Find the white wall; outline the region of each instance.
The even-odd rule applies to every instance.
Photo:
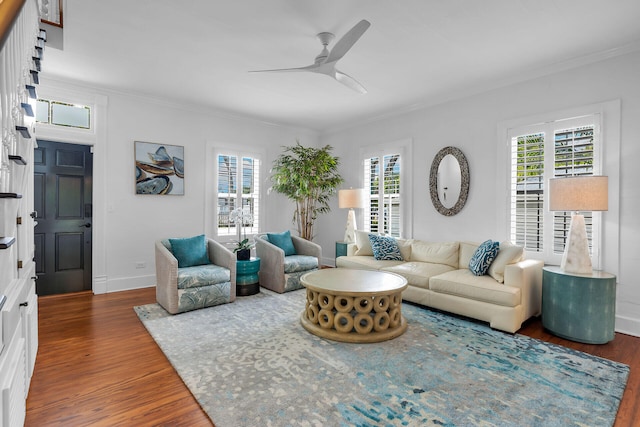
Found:
[[[104,170],[104,229],[95,228],[104,251],[103,266],[94,271],[98,284],[94,283],[94,291],[101,292],[154,285],[153,241],[160,237],[193,235],[204,230],[205,146],[213,140],[224,144],[257,145],[268,153],[263,175],[266,179],[271,164],[283,145],[292,145],[298,137],[305,146],[330,144],[341,159],[341,170],[347,186],[355,186],[361,183],[358,154],[360,147],[398,141],[412,141],[413,153],[404,165],[412,171],[413,237],[437,241],[466,239],[480,241],[487,238],[503,239],[504,228],[497,214],[496,180],[505,166],[497,161],[498,122],[617,99],[621,100],[621,116],[619,216],[612,225],[619,231],[619,268],[611,269],[618,277],[617,330],[640,335],[640,285],[633,267],[640,264],[640,254],[635,244],[640,238],[640,196],[633,168],[640,151],[636,135],[640,135],[640,86],[636,77],[640,74],[640,53],[635,53],[563,72],[448,103],[319,135],[312,131],[275,126],[248,119],[226,117],[216,113],[108,91],[96,91],[64,84],[50,84],[50,91],[61,93],[67,88],[105,98],[104,130],[96,141],[96,155],[102,158]],[[133,144],[135,140],[184,145],[186,166],[186,196],[135,196],[133,181]],[[443,217],[432,207],[428,190],[428,177],[431,161],[439,149],[449,145],[459,147],[466,155],[471,170],[471,187],[466,207],[455,217]],[[337,208],[337,197],[331,213],[319,218],[315,241],[322,245],[325,262],[332,263],[336,241],[343,240],[346,211]],[[292,229],[291,218],[293,207],[283,196],[272,194],[264,198],[266,230]],[[146,262],[146,269],[135,269],[136,262]],[[358,224],[362,224],[361,212],[358,212]],[[611,221],[605,212],[605,223]]]
[[[205,233],[205,215],[206,147],[219,142],[226,146],[252,147],[266,154],[262,175],[265,179],[263,187],[263,202],[266,207],[262,220],[266,230],[280,230],[292,228],[289,204],[285,197],[275,194],[267,195],[269,168],[283,145],[294,145],[297,138],[304,145],[315,145],[318,141],[317,132],[262,123],[255,120],[226,116],[214,111],[207,111],[143,97],[127,95],[111,91],[90,89],[67,82],[43,79],[40,97],[88,103],[97,99],[96,116],[97,135],[85,135],[58,129],[38,128],[38,138],[94,145],[94,246],[94,293],[100,293],[155,285],[154,241],[161,238],[188,236]],[[164,144],[183,145],[185,152],[185,196],[162,196],[136,195],[134,181],[134,144],[135,140]],[[145,268],[136,268],[136,263],[144,263]]]
[[[320,143],[333,145],[342,161],[342,172],[354,187],[363,181],[352,168],[359,163],[357,147],[380,144],[408,138],[413,139],[413,155],[409,162],[413,172],[413,237],[435,241],[501,239],[506,238],[505,228],[496,209],[500,204],[496,183],[506,165],[498,163],[498,124],[505,121],[619,99],[621,107],[620,159],[602,173],[619,175],[619,188],[611,188],[613,201],[619,193],[619,214],[615,205],[602,217],[607,224],[606,239],[619,232],[619,260],[606,260],[604,268],[618,276],[617,330],[640,336],[640,282],[637,271],[640,259],[637,243],[640,239],[640,192],[635,169],[640,153],[640,119],[640,53],[636,52],[572,70],[566,71],[448,103],[362,124],[351,128],[329,132],[322,135]],[[469,163],[471,178],[470,191],[466,206],[458,215],[449,218],[438,214],[431,204],[428,188],[428,179],[431,162],[438,150],[450,144],[463,150]],[[342,239],[346,214],[336,207],[321,223],[323,231],[316,240],[324,247],[324,254],[330,259],[334,252],[334,241]],[[362,224],[361,212],[358,212],[358,224]]]

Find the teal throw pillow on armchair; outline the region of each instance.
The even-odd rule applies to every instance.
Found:
[[[296,251],[291,238],[290,231],[288,230],[281,233],[267,233],[267,237],[269,242],[283,250],[285,256],[296,255]]]
[[[207,254],[207,249],[205,235],[194,236],[196,237],[186,238],[168,239],[171,246],[171,251],[178,261],[178,267],[181,268],[200,265],[211,264]]]
[[[469,269],[474,275],[479,276],[486,275],[491,264],[497,256],[499,249],[499,242],[490,240],[487,240],[478,247],[472,257],[469,263]]]

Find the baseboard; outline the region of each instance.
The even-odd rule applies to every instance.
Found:
[[[102,294],[107,293],[107,277],[105,276],[95,276],[93,282],[93,293],[96,294]]]
[[[629,335],[640,337],[640,319],[617,315],[615,323],[615,331]]]
[[[106,285],[105,293],[146,288],[155,286],[156,279],[155,274],[151,275],[139,276],[131,277],[127,277],[107,280]]]

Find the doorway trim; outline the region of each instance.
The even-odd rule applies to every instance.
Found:
[[[39,96],[46,99],[54,99],[72,104],[78,103],[92,107],[93,114],[91,130],[83,130],[39,123],[36,126],[36,139],[40,139],[73,144],[88,145],[92,147],[93,157],[93,195],[92,286],[92,290],[94,294],[108,293],[106,266],[106,195],[107,171],[106,166],[107,128],[107,116],[108,96],[95,93],[83,92],[68,87],[63,83],[49,79],[42,79],[41,84],[38,89]]]

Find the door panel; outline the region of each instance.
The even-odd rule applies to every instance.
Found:
[[[35,150],[34,181],[34,207],[38,224],[35,230],[35,255],[38,277],[36,284],[38,295],[44,295],[91,290],[91,252],[92,154],[89,146],[53,142],[38,140],[38,146]]]

